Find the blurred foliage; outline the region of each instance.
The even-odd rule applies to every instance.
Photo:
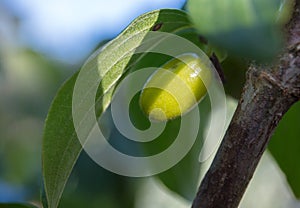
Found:
[[[280,50],[283,45],[283,34],[281,31],[282,25],[286,23],[290,16],[294,0],[252,0],[248,1],[232,0],[188,0],[187,8],[191,15],[191,18],[195,24],[200,33],[206,37],[214,44],[225,49],[231,54],[247,58],[263,61],[269,61],[275,58],[275,56]]]
[[[0,162],[1,170],[0,168],[1,179],[10,183],[14,186],[26,188],[26,191],[22,191],[16,195],[16,200],[27,198],[32,199],[38,199],[38,195],[40,186],[41,172],[40,158],[41,150],[41,138],[44,121],[49,104],[58,86],[69,73],[63,71],[61,66],[51,61],[46,59],[39,54],[27,48],[11,48],[8,46],[0,49],[1,70],[0,77],[0,94],[1,98],[0,105],[0,153],[1,157]],[[9,198],[14,199],[14,195]]]
[[[8,203],[6,204],[0,204],[0,208],[35,208],[35,206],[28,204],[20,204]]]
[[[20,42],[18,33],[19,21],[10,11],[3,8],[0,1],[0,98],[0,198],[0,202],[31,201],[38,203],[41,184],[41,140],[44,122],[50,104],[60,84],[71,74],[74,67],[57,60],[54,60],[39,53],[24,45]],[[8,205],[1,204],[0,207],[13,206],[17,207],[17,205]]]

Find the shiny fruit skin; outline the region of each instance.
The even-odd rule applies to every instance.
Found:
[[[207,64],[203,63],[199,57],[195,54],[187,53],[189,54],[183,54],[167,62],[151,75],[144,86],[140,96],[140,105],[142,110],[151,120],[158,121],[165,121],[173,119],[186,113],[196,106],[207,93],[207,89],[205,85],[209,85],[212,77],[212,69],[208,68]]]

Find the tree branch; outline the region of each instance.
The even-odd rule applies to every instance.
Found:
[[[218,151],[210,168],[206,174],[200,186],[192,208],[231,208],[238,207],[240,201],[263,153],[273,132],[281,118],[292,105],[300,99],[300,60],[299,56],[300,52],[300,14],[299,2],[297,1],[292,19],[287,26],[287,45],[286,50],[279,58],[278,63],[271,66],[260,66],[252,65],[247,72],[247,79],[245,85],[244,90],[235,113]]]

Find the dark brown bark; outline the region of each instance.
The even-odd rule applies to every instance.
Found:
[[[193,208],[233,208],[238,207],[240,201],[263,153],[273,132],[281,118],[292,105],[300,99],[300,28],[299,1],[297,0],[293,17],[287,28],[287,45],[286,50],[280,57],[277,64],[265,66],[260,66],[252,65],[247,72],[247,78],[243,92],[234,116],[211,166],[204,178],[200,186],[196,197],[193,203]]]

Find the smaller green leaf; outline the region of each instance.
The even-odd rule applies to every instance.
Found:
[[[158,177],[163,183],[167,187],[172,191],[178,194],[182,197],[191,202],[194,199],[198,186],[200,174],[201,166],[199,162],[199,156],[201,148],[203,144],[203,135],[206,124],[208,123],[210,111],[210,105],[209,98],[207,95],[202,102],[198,104],[200,115],[201,125],[199,129],[198,135],[194,145],[187,155],[179,162],[175,166],[164,172],[158,175]],[[173,129],[164,137],[176,137],[177,131]],[[186,135],[187,137],[190,135]],[[162,139],[168,139],[164,138]]]
[[[35,208],[37,207],[30,204],[16,203],[2,203],[1,205],[0,203],[0,208]]]
[[[270,143],[268,147],[273,156],[276,160],[283,172],[285,173],[287,180],[291,187],[296,197],[300,199],[300,167],[299,163],[300,153],[300,130],[299,126],[300,122],[300,102],[298,102],[285,114],[283,118],[280,122],[271,139]]]
[[[225,80],[224,88],[227,95],[229,95],[237,99],[239,99],[243,89],[243,86],[245,82],[245,74],[248,68],[248,63],[241,59],[236,57],[228,56],[224,62],[222,62],[222,68],[224,72]]]

